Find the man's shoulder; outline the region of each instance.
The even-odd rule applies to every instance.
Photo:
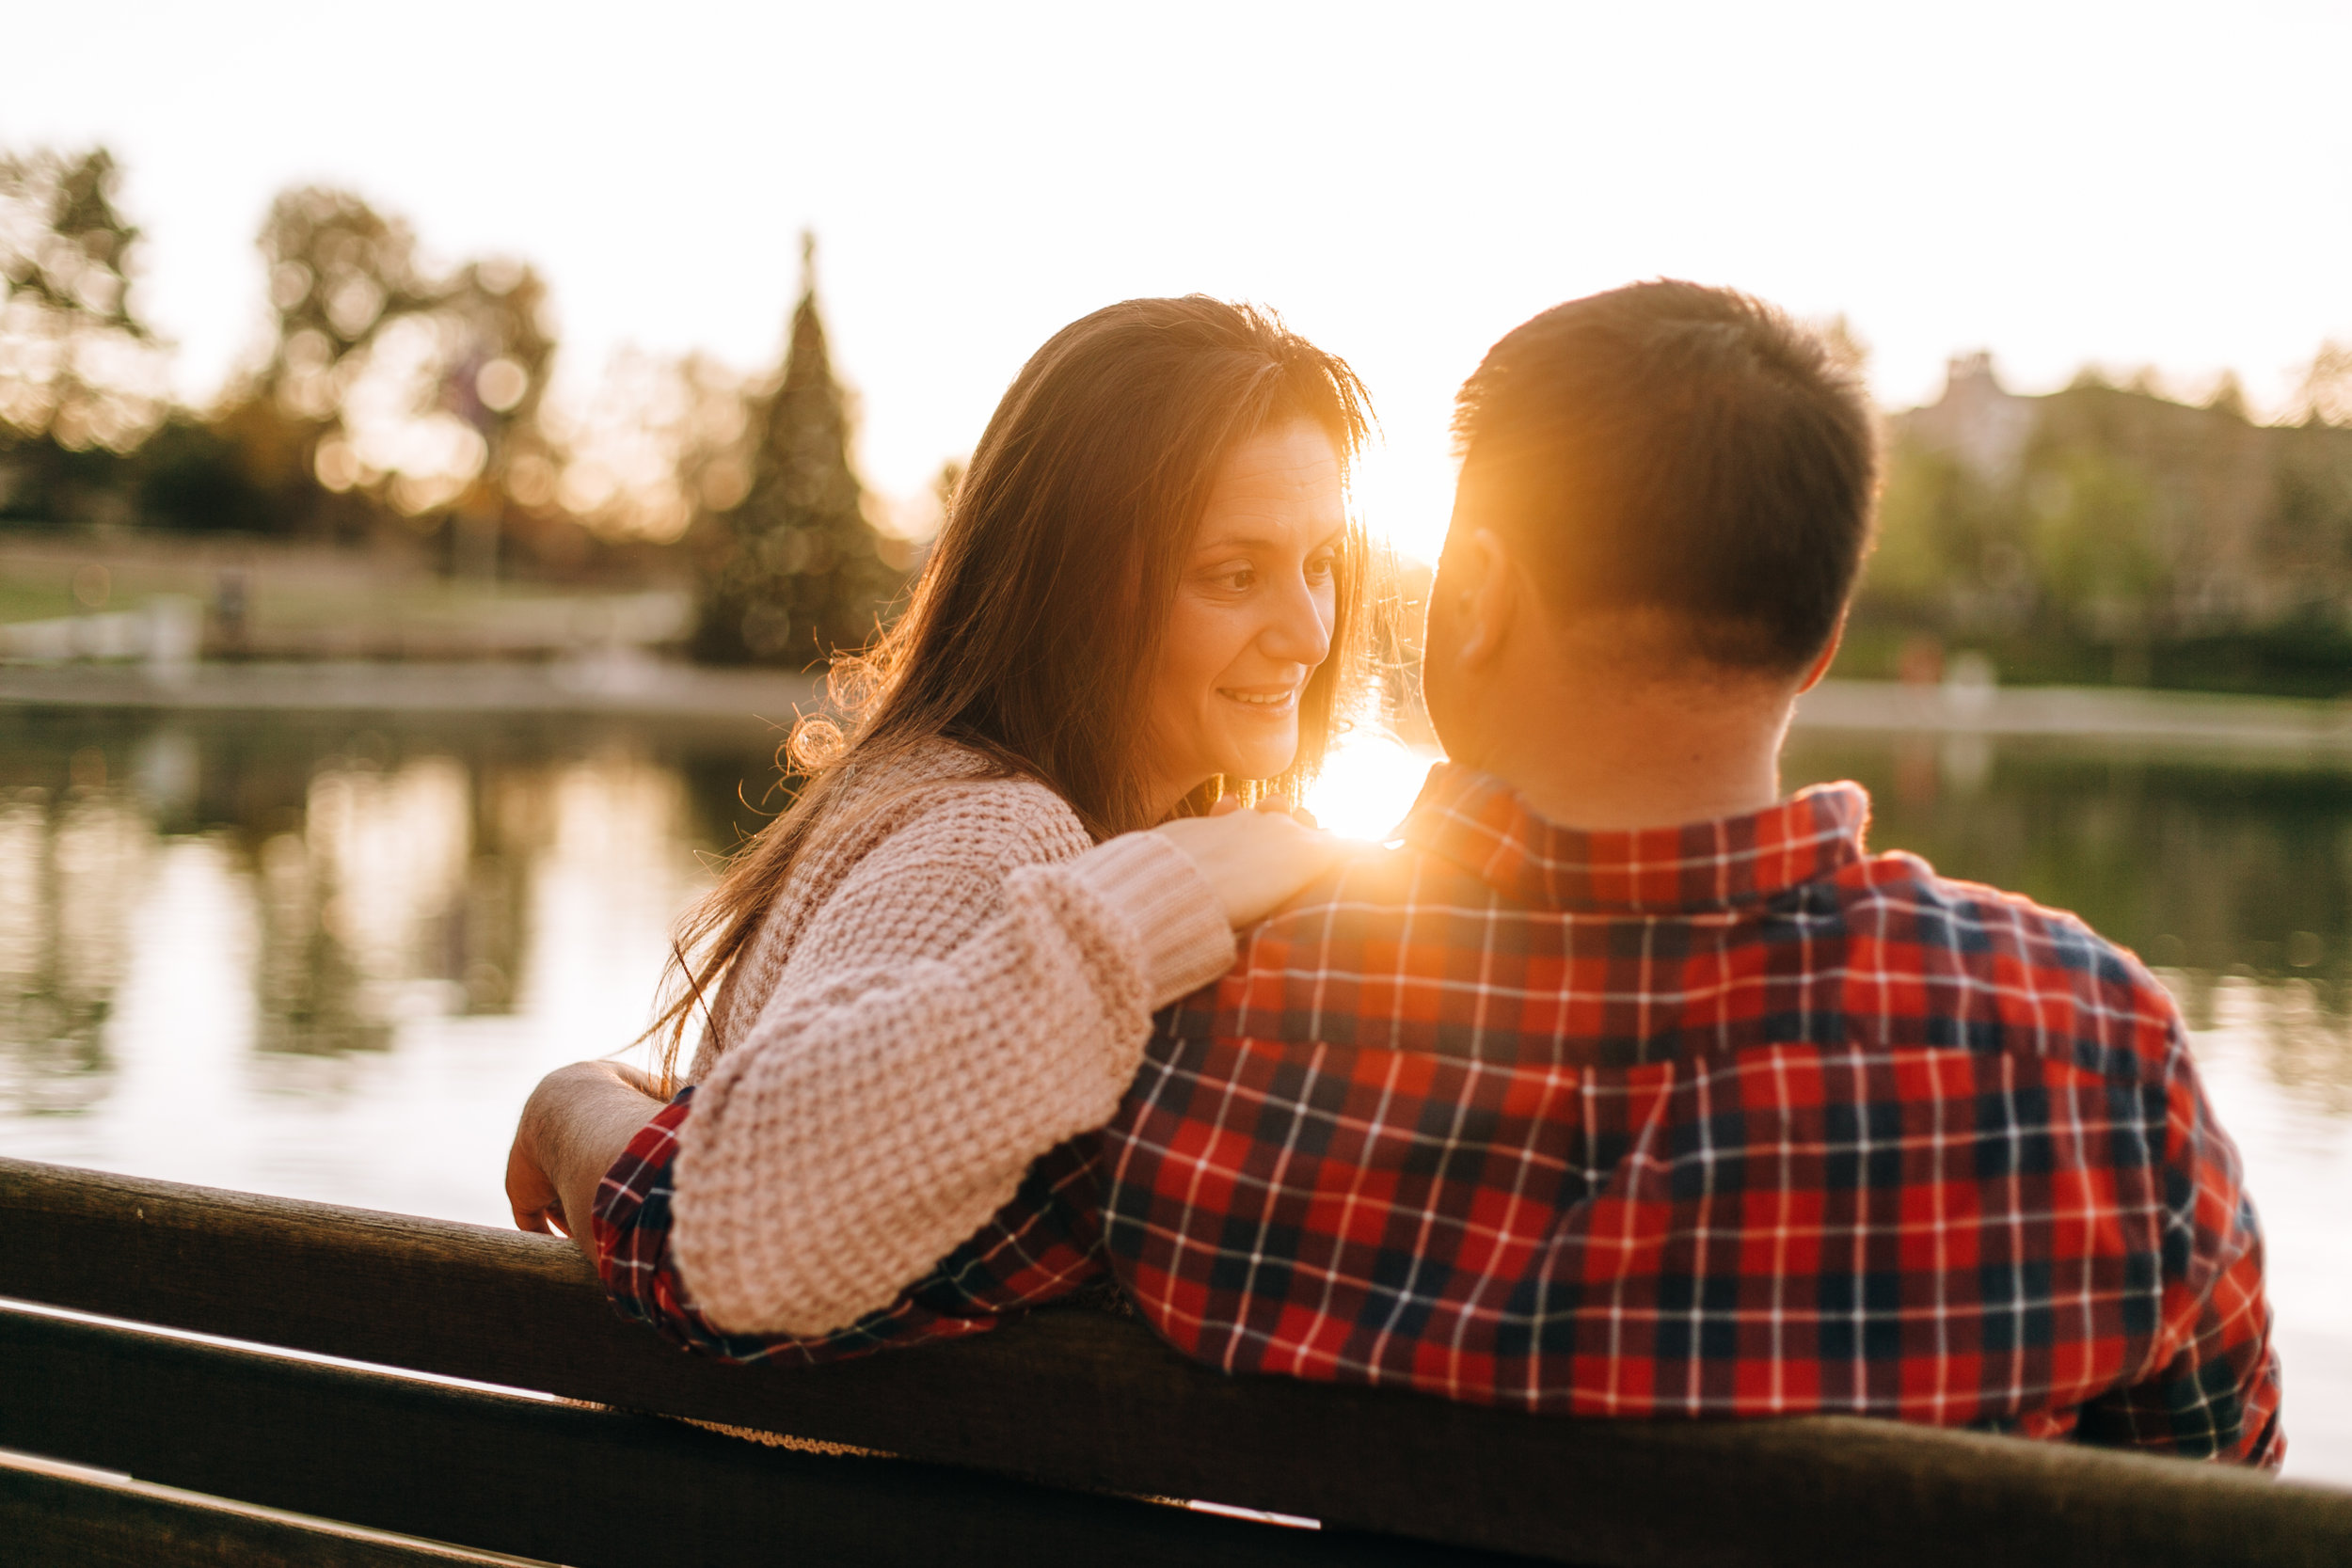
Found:
[[[1868,854],[1834,872],[1730,910],[1659,914],[1529,908],[1444,857],[1406,846],[1350,860],[1244,938],[1232,971],[1180,1008],[1173,1030],[1193,1038],[1232,1034],[1348,1044],[1369,1039],[1485,1055],[1543,1017],[1593,1032],[1596,1061],[1629,1051],[1640,1059],[1686,1046],[1799,1043],[2018,1051],[2142,1082],[2179,1048],[2179,1012],[2169,994],[2133,954],[2072,913],[1998,888],[1943,876],[1915,854]],[[1760,998],[1754,1006],[1726,1006],[1721,993],[1745,984]],[[1610,1042],[1626,1026],[1655,1032],[1641,1047]],[[1637,992],[1643,1005],[1621,1018],[1620,994]],[[1547,1006],[1553,997],[1592,1001],[1592,1007]]]
[[[1833,874],[1795,885],[1727,918],[1696,911],[1681,917],[1694,926],[1749,915],[1767,927],[1800,920],[1820,934],[1825,923],[1867,939],[1873,936],[1938,945],[1963,956],[2013,953],[2023,944],[2066,972],[2078,971],[2108,983],[2161,989],[2129,949],[2105,937],[2073,911],[2041,904],[2028,895],[1941,874],[1927,861],[1904,850],[1866,855]],[[1474,921],[1482,930],[1501,922],[1566,918],[1583,923],[1654,927],[1675,916],[1590,910],[1549,911],[1520,906],[1469,870],[1425,850],[1405,845],[1353,857],[1315,882],[1254,931],[1245,944],[1241,968],[1254,960],[1278,961],[1300,944],[1385,935],[1437,942],[1457,921]]]
[[[2081,916],[2008,890],[1942,875],[1918,856],[1898,851],[1867,856],[1833,878],[1845,961],[1858,978],[1886,972],[1911,982],[1892,989],[1889,1010],[1914,1009],[1926,1003],[1976,1024],[1990,1023],[1990,1039],[2042,1054],[2067,1053],[2081,1066],[2138,1082],[2167,1069],[2185,1040],[2177,1002],[2132,950],[2094,930]]]
[[[1843,925],[1857,938],[1932,949],[1973,969],[1995,972],[2021,961],[2079,983],[2165,998],[2169,996],[2131,950],[2099,933],[2075,912],[2040,903],[2027,895],[1943,875],[1925,860],[1903,850],[1868,855],[1828,879]]]

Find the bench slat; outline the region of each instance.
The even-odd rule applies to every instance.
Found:
[[[477,1553],[427,1542],[401,1542],[337,1528],[330,1522],[261,1513],[219,1501],[139,1484],[91,1481],[0,1464],[0,1540],[7,1543],[8,1560],[54,1568],[530,1568],[523,1559]]]
[[[1043,1311],[966,1342],[815,1369],[728,1368],[688,1357],[613,1318],[577,1251],[549,1238],[0,1160],[1,1294],[636,1408],[793,1433],[1086,1488],[1213,1498],[1391,1534],[1628,1568],[1802,1562],[1813,1568],[1899,1560],[1926,1568],[2038,1559],[2146,1568],[2223,1561],[2315,1567],[2352,1560],[2352,1492],[2269,1481],[2233,1468],[1843,1418],[1727,1423],[1546,1420],[1375,1390],[1220,1376],[1184,1360],[1131,1321],[1082,1310]]]
[[[0,1363],[8,1369],[8,1399],[0,1403],[0,1442],[171,1486],[388,1530],[589,1568],[796,1560],[925,1567],[944,1561],[1074,1560],[1098,1553],[1123,1563],[1178,1568],[1207,1561],[1274,1565],[1430,1562],[1428,1546],[1243,1522],[1127,1498],[1054,1490],[949,1466],[781,1450],[657,1418],[470,1390],[16,1309],[0,1309]]]

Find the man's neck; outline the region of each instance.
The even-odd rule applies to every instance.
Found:
[[[1544,722],[1497,725],[1494,739],[1470,762],[1516,787],[1536,814],[1564,826],[1590,831],[1664,827],[1749,814],[1770,807],[1778,798],[1778,754],[1790,704],[1739,699],[1716,689],[1683,690],[1658,685],[1634,695],[1608,692],[1596,701],[1567,702],[1544,716]]]

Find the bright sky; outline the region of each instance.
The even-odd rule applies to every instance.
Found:
[[[123,204],[148,232],[144,308],[179,344],[183,392],[207,397],[261,330],[262,276],[250,244],[272,193],[293,182],[338,182],[411,221],[435,255],[520,254],[552,278],[573,386],[589,384],[615,346],[708,351],[749,370],[773,356],[797,279],[797,230],[813,224],[838,366],[862,395],[866,477],[890,496],[919,494],[943,458],[966,451],[1018,364],[1057,326],[1120,296],[1197,291],[1263,301],[1359,368],[1376,396],[1390,448],[1365,493],[1373,521],[1423,553],[1441,532],[1450,476],[1443,435],[1449,394],[1500,332],[1559,299],[1661,273],[1746,287],[1809,317],[1844,312],[1873,349],[1872,379],[1890,407],[1933,397],[1950,352],[1986,346],[2021,390],[2059,386],[2083,363],[2157,367],[2186,390],[2233,367],[2260,406],[2282,400],[2323,337],[2352,338],[2352,115],[2344,111],[2352,5],[635,5],[417,0],[396,7],[121,1],[103,8],[17,6],[0,25],[0,146],[109,144],[127,166]]]

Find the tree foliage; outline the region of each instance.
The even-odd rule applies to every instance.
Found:
[[[133,254],[140,235],[116,206],[117,168],[108,151],[100,149],[72,156],[47,151],[0,156],[0,513],[52,521],[98,515],[119,502],[119,459],[153,431],[166,409],[166,351],[134,309]]]
[[[2352,427],[2352,343],[2325,342],[2302,377],[2296,399],[2304,423]]]
[[[97,446],[121,452],[137,444],[159,420],[164,404],[162,347],[132,308],[131,256],[140,235],[113,203],[118,173],[110,153],[101,148],[73,158],[51,152],[0,157],[0,419],[20,436],[48,437],[71,451]]]
[[[1893,420],[1878,541],[1855,614],[1853,673],[1919,633],[1988,650],[2011,675],[2067,680],[2122,678],[2262,689],[2352,690],[2352,435],[2313,413],[2300,425],[2255,425],[2226,381],[2201,407],[2169,401],[2145,387],[2119,388],[2087,372],[2063,392],[2011,403],[2027,411],[2028,432],[2012,464],[1986,464],[1918,415]],[[2329,384],[2325,353],[2306,387],[2314,407]]]
[[[882,612],[903,584],[903,574],[883,562],[884,544],[866,516],[864,492],[850,460],[850,419],[846,397],[833,372],[814,287],[813,240],[803,238],[803,289],[791,321],[786,361],[774,390],[755,406],[752,423],[756,435],[746,489],[739,502],[697,520],[698,613],[691,649],[704,661],[808,666],[871,641]]]
[[[247,395],[307,429],[310,460],[319,483],[332,492],[360,491],[414,516],[459,504],[482,514],[501,509],[516,465],[545,452],[534,423],[555,342],[545,322],[547,287],[530,266],[502,260],[472,261],[441,277],[421,268],[411,230],[349,192],[312,187],[288,192],[275,201],[260,237],[275,315],[275,338]]]

